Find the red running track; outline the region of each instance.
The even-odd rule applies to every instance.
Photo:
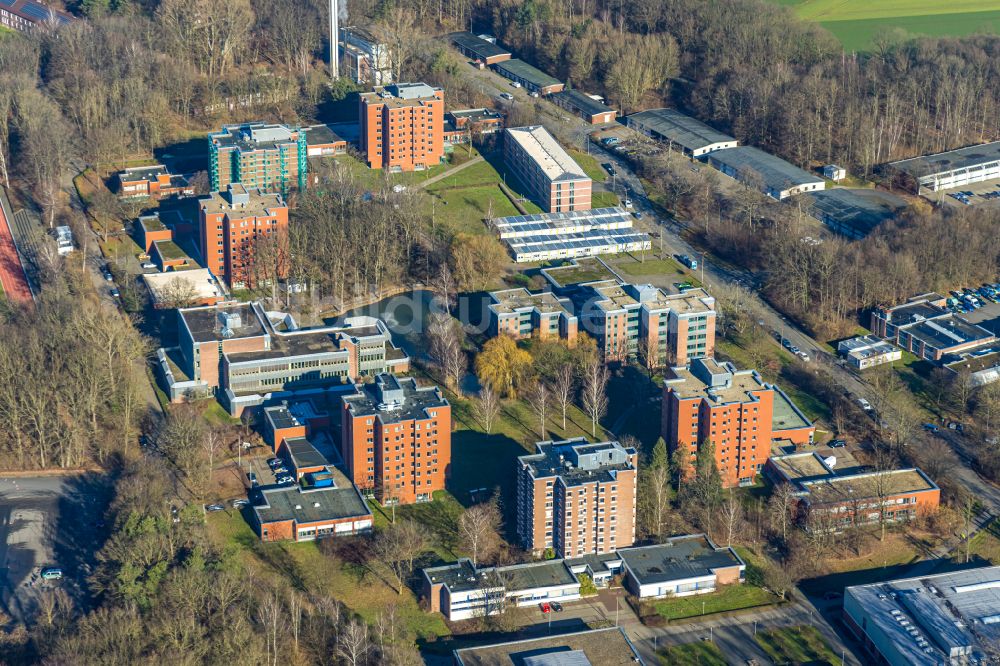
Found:
[[[0,206],[0,282],[7,297],[12,302],[23,304],[29,304],[34,301],[18,256],[11,231],[2,206]]]

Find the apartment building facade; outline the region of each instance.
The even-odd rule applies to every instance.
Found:
[[[369,31],[359,27],[346,27],[340,29],[339,44],[341,67],[355,83],[377,86],[387,85],[393,82],[392,63],[388,46],[374,37]]]
[[[230,183],[241,183],[248,189],[258,189],[264,192],[276,192],[286,195],[292,188],[305,189],[307,182],[308,165],[306,133],[300,129],[283,125],[255,122],[238,125],[226,125],[221,131],[208,134],[210,187],[212,191],[225,190]]]
[[[400,379],[389,373],[377,375],[374,383],[361,385],[357,393],[342,398],[342,456],[352,480],[357,486],[371,493],[383,504],[408,504],[433,500],[433,492],[444,489],[446,480],[450,473],[451,451],[451,406],[437,387],[419,387],[412,378]]]
[[[507,168],[514,173],[529,195],[545,212],[553,213],[590,210],[591,205],[592,181],[542,125],[505,129],[504,146],[504,161]]]
[[[34,0],[3,0],[0,4],[0,27],[23,32],[27,32],[39,26],[48,26],[59,27],[70,24],[78,19],[70,14]]]
[[[636,536],[635,525],[637,465],[636,450],[614,442],[588,443],[584,437],[560,442],[545,441],[536,444],[537,454],[518,457],[517,482],[517,532],[525,548],[538,556],[550,549],[559,557],[577,557],[582,555],[607,553],[634,543]]]
[[[714,351],[716,311],[714,298],[702,289],[687,290],[677,294],[669,294],[650,284],[638,285],[623,283],[618,280],[608,280],[579,286],[574,292],[582,328],[595,337],[606,359],[617,360],[640,357],[651,367],[685,365],[693,359],[713,356]]]
[[[230,183],[224,192],[215,192],[199,200],[199,225],[201,252],[207,268],[215,275],[223,279],[234,289],[252,285],[254,278],[253,270],[254,248],[258,240],[287,233],[288,221],[288,208],[281,195],[276,193],[266,193],[259,189],[249,189],[239,183]]]
[[[359,95],[360,114],[360,149],[365,154],[368,166],[374,169],[386,169],[393,172],[420,171],[441,163],[444,156],[444,94],[442,90],[422,83],[399,83],[377,88],[372,92]]]
[[[544,291],[533,293],[524,288],[517,288],[489,293],[490,336],[507,335],[516,339],[523,339],[534,337],[544,340],[558,338],[564,339],[571,344],[575,343],[577,336],[577,317],[573,314],[571,302],[558,298],[551,292]]]
[[[815,426],[780,389],[764,382],[755,370],[737,371],[733,364],[717,362],[714,358],[694,359],[687,367],[672,367],[664,384],[661,417],[661,432],[672,454],[678,449],[688,452],[692,471],[699,448],[710,443],[714,448],[715,460],[724,487],[751,485],[766,464],[773,439],[785,439],[797,445],[811,444]]]

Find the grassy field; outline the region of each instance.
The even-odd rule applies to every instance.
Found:
[[[753,607],[775,602],[778,598],[764,589],[747,584],[725,586],[713,593],[663,600],[655,603],[656,612],[668,620],[676,620]]]
[[[568,149],[567,152],[581,167],[587,175],[596,182],[605,182],[608,178],[608,174],[600,164],[596,157],[585,152],[573,149]]]
[[[1000,30],[1000,0],[881,0],[874,2],[863,0],[771,0],[778,4],[792,7],[799,17],[818,22],[833,33],[849,50],[865,50],[871,46],[872,38],[882,30],[898,28],[914,34],[937,36],[959,36],[983,31],[995,33]]]
[[[816,629],[810,626],[798,626],[761,632],[756,638],[757,642],[773,661],[776,665],[793,664],[809,664],[813,666],[833,665],[840,662],[840,658],[834,654],[827,643]]]
[[[728,662],[719,648],[712,642],[703,641],[696,643],[692,643],[669,647],[661,650],[659,656],[661,664],[673,666],[727,666]]]

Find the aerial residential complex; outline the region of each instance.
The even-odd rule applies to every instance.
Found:
[[[699,157],[718,150],[737,147],[738,143],[736,139],[716,130],[705,124],[673,109],[662,108],[644,111],[630,115],[626,119],[627,126],[669,146],[675,146],[691,157]]]
[[[919,469],[911,468],[880,471],[837,470],[833,465],[835,458],[828,460],[814,450],[769,457],[765,467],[765,474],[773,483],[792,483],[798,491],[794,512],[796,517],[809,531],[822,532],[840,531],[853,526],[900,522],[927,515],[938,508],[940,501],[940,488]]]
[[[1000,142],[993,142],[895,162],[889,165],[895,185],[915,194],[939,191],[968,185],[992,179],[1000,178]]]
[[[616,442],[588,443],[584,437],[560,442],[545,441],[536,444],[537,454],[518,457],[517,488],[517,532],[525,549],[539,556],[550,549],[560,558],[605,553],[634,544],[636,534],[637,452],[632,448],[627,448]]]
[[[142,198],[146,197],[161,198],[173,195],[194,195],[194,189],[182,175],[171,175],[163,164],[154,166],[129,168],[119,172],[116,176],[120,198]]]
[[[623,208],[613,207],[558,213],[531,214],[490,219],[488,223],[507,246],[516,263],[544,261],[648,250],[652,245],[649,234],[633,230],[633,217]]]
[[[305,189],[308,172],[306,133],[300,129],[282,125],[256,122],[245,124],[224,126],[222,131],[208,134],[210,190],[215,191],[225,190],[229,184],[238,183],[249,189],[286,194],[293,188]]]
[[[754,147],[742,146],[712,151],[707,154],[707,160],[716,169],[750,187],[758,189],[764,194],[778,200],[805,192],[822,191],[825,187],[825,182],[821,177],[807,172],[781,159]]]
[[[218,392],[223,404],[236,416],[246,407],[257,405],[269,394],[342,385],[352,380],[385,372],[405,372],[409,367],[409,358],[392,344],[391,336],[383,321],[367,317],[350,318],[341,326],[299,329],[289,315],[273,322],[257,302],[179,309],[179,347],[157,351],[168,394],[172,401]]]
[[[571,303],[547,291],[533,293],[523,287],[489,293],[490,326],[489,333],[491,337],[503,334],[519,340],[536,336],[540,339],[561,338],[573,343],[576,339],[578,331],[578,321],[573,312]]]
[[[686,367],[672,367],[664,383],[662,406],[662,434],[672,454],[676,450],[689,451],[692,467],[699,448],[709,443],[714,447],[715,460],[724,487],[753,484],[769,457],[773,440],[786,440],[795,445],[806,445],[812,442],[815,426],[778,387],[764,382],[756,370],[737,370],[731,363],[720,363],[713,358],[697,358]]]
[[[288,224],[288,207],[279,193],[267,193],[259,189],[250,189],[239,183],[232,183],[222,192],[214,192],[199,200],[199,220],[201,253],[207,269],[234,288],[253,286],[257,281],[252,269],[256,243],[262,239],[286,233]]]
[[[592,181],[547,130],[541,125],[506,129],[504,140],[504,163],[528,191],[529,196],[546,212],[552,213],[589,210],[591,206]]]
[[[983,566],[968,570],[847,587],[844,594],[843,619],[847,626],[862,644],[873,663],[884,663],[890,666],[937,666],[941,664],[986,664],[994,661],[1000,638],[1000,566]]]
[[[342,430],[342,455],[349,474],[356,486],[371,492],[381,504],[405,504],[430,501],[434,492],[445,488],[445,480],[450,475],[451,453],[451,406],[437,387],[418,387],[414,379],[400,379],[386,372],[377,376],[374,383],[358,385],[358,393],[343,397]]]
[[[395,83],[360,95],[360,149],[365,154],[368,166],[374,169],[385,169],[392,172],[419,171],[441,163],[444,156],[443,134],[444,112],[444,94],[442,90],[423,83]]]

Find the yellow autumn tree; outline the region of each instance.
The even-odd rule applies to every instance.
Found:
[[[532,364],[532,356],[526,351],[519,348],[513,339],[505,335],[501,335],[486,342],[481,353],[477,355],[475,362],[475,369],[480,382],[502,396],[515,397],[515,384],[525,374]]]

